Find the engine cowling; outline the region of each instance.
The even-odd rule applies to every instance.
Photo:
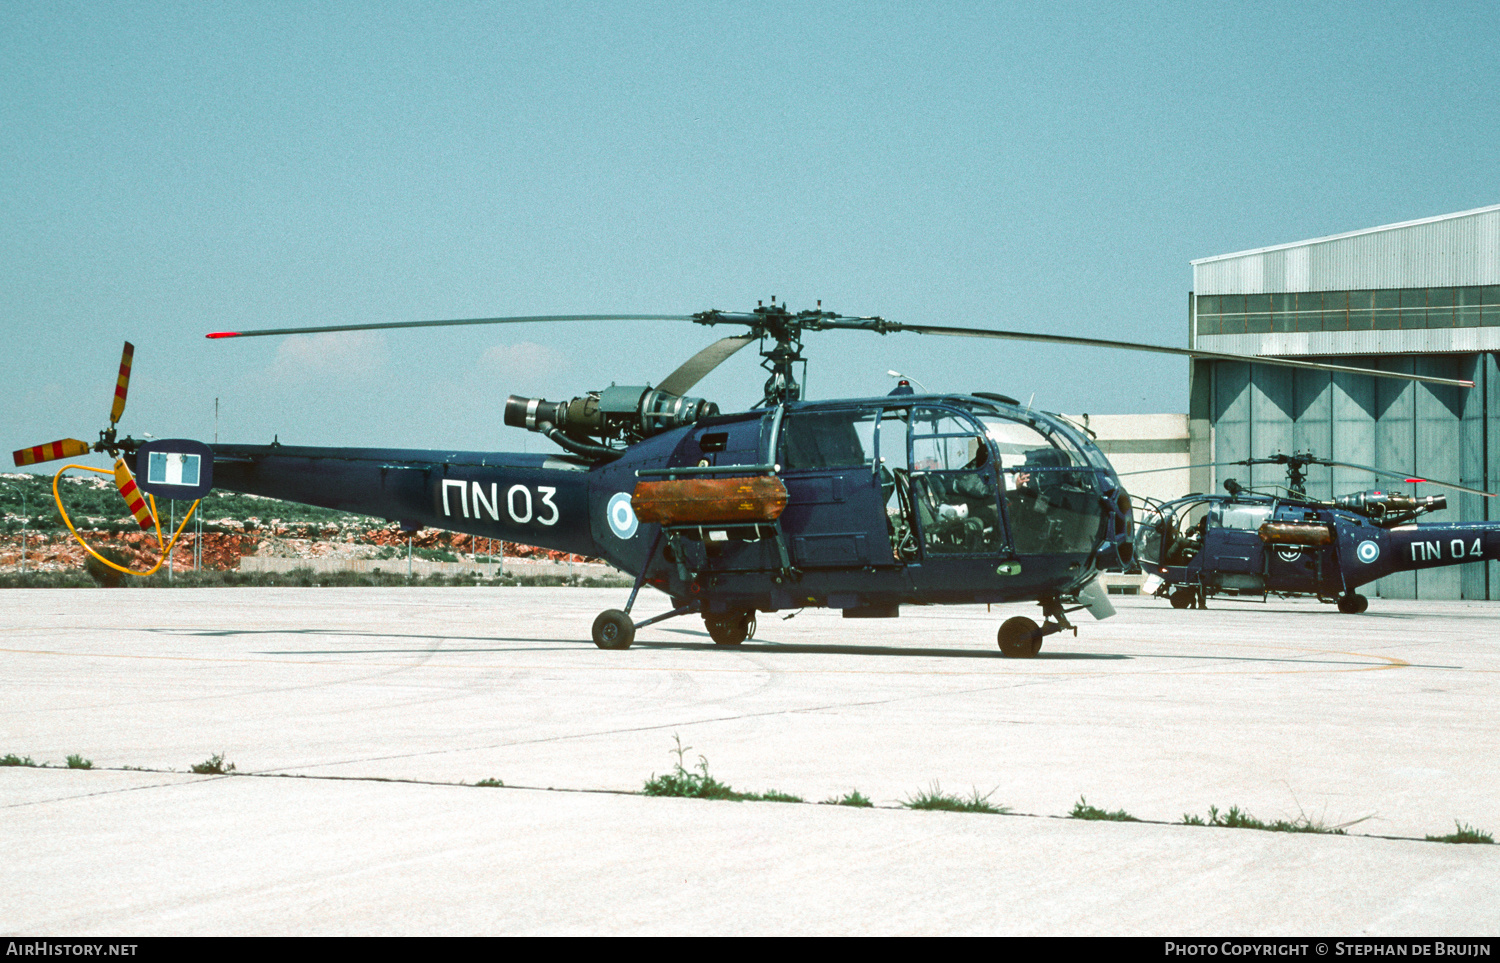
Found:
[[[1396,492],[1384,492],[1376,490],[1368,490],[1335,498],[1335,505],[1376,520],[1382,520],[1395,517],[1409,517],[1442,510],[1447,507],[1446,495],[1436,495],[1418,497]]]
[[[613,386],[562,403],[510,395],[505,404],[503,418],[506,425],[547,434],[555,430],[577,441],[636,441],[663,431],[685,426],[720,413],[717,405],[704,399],[675,395],[645,386]]]

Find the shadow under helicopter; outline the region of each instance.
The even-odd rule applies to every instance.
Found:
[[[270,656],[419,655],[512,654],[522,652],[579,651],[584,640],[559,644],[556,638],[496,637],[464,637],[368,632],[355,633],[323,629],[279,630],[189,630],[151,629],[158,634],[207,637],[304,636],[331,638],[390,639],[400,641],[432,640],[442,642],[492,643],[488,645],[359,648],[355,649],[301,649],[261,650],[251,654]],[[685,629],[671,630],[695,638],[691,641],[637,640],[631,648],[723,654],[844,655],[981,660],[1003,660],[1008,664],[1013,663],[998,651],[924,647],[904,647],[827,643],[746,642],[736,646],[712,645],[706,633]],[[1389,662],[1353,659],[1317,659],[1290,657],[1232,656],[1219,654],[1042,652],[1032,658],[1043,661],[1093,661],[1178,660],[1235,663],[1280,663],[1302,665],[1375,666],[1405,668],[1438,668],[1453,669],[1462,667],[1404,663],[1393,667]],[[526,646],[520,649],[503,645],[516,642]]]
[[[707,634],[688,630],[675,630],[683,634],[701,637],[705,641],[660,641],[636,639],[631,648],[692,651],[721,651],[726,653],[823,654],[841,654],[867,656],[924,657],[1016,661],[1006,657],[999,651],[922,647],[903,647],[833,643],[785,643],[748,641],[734,646],[712,645]],[[1123,654],[1072,653],[1042,651],[1032,658],[1043,660],[1128,660],[1135,657]]]
[[[577,651],[587,639],[559,644],[556,638],[484,636],[466,637],[318,629],[272,630],[206,630],[150,629],[154,634],[221,638],[271,636],[299,636],[321,638],[391,639],[400,641],[433,640],[439,642],[493,643],[489,646],[481,645],[456,646],[445,644],[420,648],[308,649],[260,650],[253,654],[272,656],[302,656],[325,655],[514,653],[520,651]],[[632,648],[724,653],[833,654],[898,657],[916,657],[996,660],[1005,659],[1002,652],[931,647],[903,647],[849,644],[748,642],[733,646],[714,646],[705,632],[679,629],[670,630],[702,641],[669,641],[637,640]],[[1048,660],[1128,660],[1138,657],[1127,654],[1042,652],[1033,658]],[[504,642],[525,644],[525,649],[505,647]]]

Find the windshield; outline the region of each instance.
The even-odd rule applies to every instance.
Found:
[[[1016,553],[1084,553],[1092,550],[1099,536],[1104,510],[1099,494],[1099,484],[1093,467],[1078,448],[1060,433],[1045,433],[1041,426],[992,415],[980,415],[986,434],[996,450],[1006,490],[1006,504]]]
[[[1047,436],[1032,425],[991,415],[982,415],[981,419],[986,433],[994,444],[1000,459],[1002,470],[1018,470],[1023,466],[1047,463],[1049,467],[1082,466],[1088,464],[1079,451],[1060,436]]]
[[[1161,510],[1143,509],[1135,536],[1136,553],[1143,565],[1186,565],[1202,548],[1207,522],[1204,501],[1173,504]]]

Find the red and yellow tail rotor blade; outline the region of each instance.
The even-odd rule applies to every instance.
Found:
[[[125,341],[110,418],[112,426],[120,420],[125,407],[134,349],[133,344]]]
[[[20,467],[63,458],[80,456],[89,453],[91,446],[86,442],[75,439],[64,439],[55,442],[14,451],[13,456],[16,467]]]
[[[149,530],[153,528],[155,520],[142,493],[137,486],[131,472],[124,459],[120,458],[116,462],[114,469],[115,483],[136,521],[143,530]]]

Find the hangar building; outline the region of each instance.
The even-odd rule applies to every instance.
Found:
[[[1448,480],[1488,491],[1500,491],[1500,205],[1193,261],[1189,315],[1190,345],[1207,351],[1292,357],[1472,380],[1472,389],[1228,362],[1193,361],[1190,379],[1189,441],[1194,465],[1305,450],[1326,458]],[[1377,594],[1391,598],[1500,599],[1500,563],[1484,563],[1393,575],[1374,584]],[[1273,466],[1193,468],[1191,491],[1215,491],[1227,477],[1255,486],[1285,483],[1284,469]],[[1315,467],[1309,473],[1308,494],[1322,498],[1390,485],[1368,472]],[[1500,501],[1421,484],[1417,495],[1447,493],[1449,509],[1420,520],[1500,520]]]

